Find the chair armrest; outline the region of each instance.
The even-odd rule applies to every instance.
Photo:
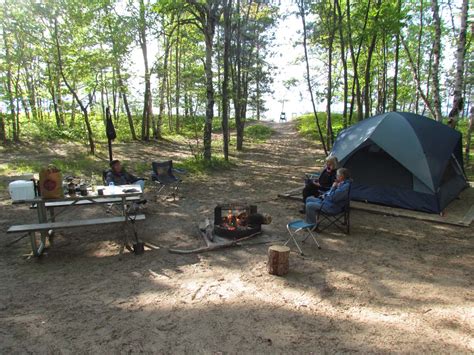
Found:
[[[186,174],[187,172],[187,170],[179,168],[173,168],[172,171],[179,174]]]
[[[320,175],[320,173],[305,173],[305,178],[315,180],[313,179],[318,179]]]

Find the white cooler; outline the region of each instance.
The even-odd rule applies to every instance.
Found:
[[[9,186],[9,192],[10,196],[13,201],[30,200],[35,198],[35,194],[34,181],[18,180],[10,183]]]

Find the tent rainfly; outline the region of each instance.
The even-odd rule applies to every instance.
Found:
[[[352,199],[374,203],[433,213],[439,213],[468,186],[465,176],[462,157],[462,137],[459,132],[429,118],[411,113],[391,112],[369,118],[340,132],[334,144],[331,154],[336,156],[343,167],[350,169],[354,181],[351,193]]]

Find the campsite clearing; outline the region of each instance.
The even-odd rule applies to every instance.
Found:
[[[263,228],[273,240],[286,240],[285,223],[299,217],[300,202],[277,198],[277,193],[301,186],[304,172],[316,170],[315,156],[324,159],[318,147],[300,137],[291,123],[271,124],[275,132],[267,142],[250,147],[240,154],[237,166],[230,171],[212,172],[212,178],[189,175],[182,186],[182,198],[176,201],[150,201],[140,236],[162,248],[137,256],[128,253],[119,261],[114,227],[89,228],[62,232],[55,239],[55,246],[41,259],[24,257],[30,251],[26,242],[4,247],[13,238],[5,234],[8,224],[27,220],[32,212],[25,206],[11,206],[4,192],[0,202],[0,352],[170,352],[191,352],[306,353],[313,351],[342,352],[423,352],[472,353],[474,349],[472,334],[474,330],[474,226],[465,228],[381,215],[353,210],[351,235],[327,232],[320,236],[321,251],[309,243],[304,245],[306,257],[290,253],[290,274],[280,278],[268,274],[266,268],[268,244],[250,244],[242,247],[202,254],[182,255],[169,254],[168,248],[191,249],[202,245],[196,226],[203,219],[212,215],[214,206],[221,201],[224,191],[228,200],[246,199],[248,203],[258,203],[260,211],[273,215],[273,223]],[[178,160],[188,155],[186,144],[162,142],[157,150],[156,145],[128,144],[117,148],[118,157],[150,162],[170,158]],[[52,158],[64,158],[78,147],[72,145],[28,154],[28,158],[46,162]],[[19,152],[0,159],[25,158],[27,153]]]

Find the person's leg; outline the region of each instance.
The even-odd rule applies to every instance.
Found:
[[[312,198],[309,202],[308,200],[311,198],[308,198],[307,202],[306,207],[306,219],[305,217],[306,222],[311,223],[317,223],[316,216],[317,218],[317,214],[321,208],[322,203],[322,199]]]
[[[306,204],[308,201],[308,199],[314,198],[319,195],[319,190],[317,186],[310,182],[311,183],[306,184],[305,188],[303,190],[303,203],[304,203],[303,207],[300,211],[300,213],[305,213],[305,208]]]
[[[143,180],[138,180],[134,182],[133,185],[137,185],[141,187],[141,191],[144,192],[145,185],[145,181]]]
[[[314,183],[308,183],[303,190],[303,202],[306,202],[307,198],[311,196],[318,196],[319,194],[319,187],[313,184]]]

